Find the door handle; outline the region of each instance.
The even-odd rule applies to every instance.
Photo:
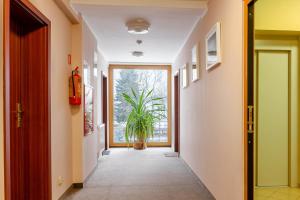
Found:
[[[23,115],[24,111],[23,110],[22,105],[21,103],[17,103],[17,110],[16,114],[17,122],[17,128],[21,128],[23,124]]]
[[[254,106],[249,105],[248,108],[248,124],[247,122],[248,126],[248,133],[254,133],[254,118],[253,120],[254,116]]]

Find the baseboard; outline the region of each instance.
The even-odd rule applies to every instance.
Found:
[[[58,200],[64,200],[72,190],[74,187],[73,183],[59,198]]]
[[[85,179],[83,183],[83,185],[87,182],[94,173],[96,170],[98,166],[99,162],[98,160],[96,165],[93,169]]]
[[[83,183],[73,183],[61,196],[58,200],[63,200],[75,189],[81,189],[85,186],[84,185],[88,180],[97,168],[98,164],[97,162],[97,164],[89,175],[85,180]]]
[[[73,183],[72,187],[73,185],[73,188],[78,189],[79,189],[83,188],[84,184],[85,183]]]
[[[213,195],[208,189],[205,185],[201,180],[192,169],[182,158],[183,157],[179,157],[179,158],[181,161],[185,166],[193,175],[195,179],[196,179],[198,184],[203,188],[212,199],[216,200],[216,199]]]
[[[102,152],[102,156],[106,155],[110,155],[110,151],[108,150],[103,150]]]
[[[99,160],[103,155],[104,150],[105,152],[105,148],[101,148],[98,152],[97,155],[97,159]]]
[[[63,200],[67,198],[72,192],[74,189],[82,189],[83,187],[83,183],[73,183],[59,198],[58,200]]]

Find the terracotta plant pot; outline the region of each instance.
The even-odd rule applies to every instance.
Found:
[[[143,150],[147,148],[147,144],[143,141],[135,141],[133,147],[135,148],[133,149],[139,150]]]

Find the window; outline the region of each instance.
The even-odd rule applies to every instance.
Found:
[[[169,123],[170,119],[170,107],[169,103],[170,93],[170,73],[171,67],[167,66],[110,66],[110,79],[111,87],[110,92],[111,112],[113,114],[110,119],[110,146],[127,146],[126,142],[124,132],[128,115],[131,110],[130,106],[124,101],[122,94],[124,93],[131,94],[131,88],[139,94],[141,94],[143,90],[148,91],[153,90],[153,97],[164,97],[163,102],[166,109],[165,114],[166,118],[159,121],[155,126],[154,137],[149,139],[148,146],[170,146],[171,142],[170,133],[170,127]]]

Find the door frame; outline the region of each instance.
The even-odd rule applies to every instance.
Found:
[[[253,116],[248,115],[248,104],[253,105],[253,100],[254,102],[253,96],[249,95],[249,91],[253,90],[253,80],[249,80],[249,76],[251,76],[251,71],[253,72],[254,48],[253,49],[254,41],[254,37],[253,14],[254,14],[253,10],[253,6],[256,0],[243,0],[243,24],[244,22],[243,31],[243,91],[243,138],[244,164],[244,200],[253,200],[254,187],[253,174],[253,133],[250,133],[250,139],[248,136],[248,122]],[[253,57],[252,61],[248,58]],[[252,148],[250,143],[248,142],[252,143]]]
[[[179,156],[180,154],[180,87],[181,89],[180,82],[180,70],[178,70],[174,76],[174,151],[178,153]]]
[[[170,65],[130,65],[110,64],[109,67],[108,81],[109,81],[108,85],[109,107],[109,147],[125,147],[129,146],[125,143],[123,143],[117,144],[113,142],[113,127],[114,99],[113,90],[114,85],[113,80],[113,70],[116,69],[127,69],[158,70],[166,70],[168,75],[168,77],[167,84],[168,82],[167,90],[168,96],[167,94],[168,102],[168,133],[167,131],[168,137],[168,142],[164,143],[160,143],[154,142],[147,144],[148,147],[171,147],[172,135],[171,136],[172,126],[172,100],[171,102],[172,96],[171,86],[172,84],[172,77],[171,70],[172,66]]]
[[[5,194],[5,199],[10,200],[11,198],[11,177],[11,161],[10,142],[11,144],[10,135],[10,89],[11,91],[10,82],[10,19],[11,15],[10,8],[12,2],[16,3],[20,8],[36,19],[37,22],[44,25],[47,33],[47,54],[45,58],[48,69],[45,73],[48,74],[48,80],[44,81],[47,87],[48,87],[48,91],[45,91],[48,97],[47,101],[48,113],[46,121],[47,121],[48,127],[47,133],[48,137],[47,138],[49,146],[48,149],[48,157],[47,159],[49,164],[48,168],[48,172],[46,176],[48,181],[48,192],[47,196],[49,200],[52,198],[51,169],[51,91],[51,80],[50,71],[51,73],[50,65],[51,67],[50,61],[51,37],[50,39],[51,31],[51,22],[32,4],[27,0],[4,0],[3,4],[4,6],[3,37],[3,56],[4,60],[3,73],[3,79],[4,87],[3,94],[4,100],[3,104],[4,116],[4,172]]]
[[[107,96],[108,92],[107,81],[107,77],[102,71],[102,123],[106,124],[105,125],[105,131],[104,135],[105,143],[105,149],[103,150],[108,150],[108,111],[108,106],[107,102],[108,103],[107,99],[108,95]]]

